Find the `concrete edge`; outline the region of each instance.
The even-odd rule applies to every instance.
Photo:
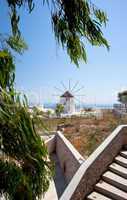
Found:
[[[70,200],[72,196],[80,182],[82,178],[87,170],[97,158],[98,156],[102,154],[105,149],[109,146],[114,139],[120,132],[123,128],[127,128],[127,125],[121,125],[117,127],[102,143],[91,155],[80,167],[72,179],[65,191],[61,197],[60,200],[66,200],[66,199]]]
[[[50,142],[51,140],[55,138],[55,135],[53,135],[45,141],[46,144]],[[43,139],[43,136],[42,137]]]
[[[83,157],[75,148],[69,141],[69,139],[68,141],[64,135],[63,135],[61,131],[57,131],[56,137],[60,137],[62,141],[63,141],[66,146],[70,151],[76,160],[81,164],[86,160],[83,158]]]

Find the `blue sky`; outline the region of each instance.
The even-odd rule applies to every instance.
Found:
[[[28,51],[22,56],[18,56],[16,60],[16,87],[21,90],[27,93],[32,101],[39,103],[56,101],[56,98],[52,95],[59,92],[54,90],[54,86],[61,87],[60,82],[63,81],[67,86],[69,78],[71,80],[71,84],[75,84],[76,81],[79,81],[79,86],[84,86],[84,89],[79,93],[85,95],[82,100],[87,103],[114,103],[117,99],[117,93],[122,90],[127,88],[127,21],[126,23],[127,15],[127,0],[94,0],[98,7],[103,8],[107,13],[109,20],[106,28],[104,28],[104,33],[109,42],[111,47],[109,52],[104,48],[92,47],[88,44],[86,45],[88,58],[88,64],[80,63],[80,67],[78,70],[75,65],[71,63],[69,58],[65,51],[62,50],[56,43],[52,29],[50,19],[50,14],[47,7],[43,7],[38,3],[31,15],[27,11],[23,12],[21,10],[21,21],[20,25],[22,32],[22,34],[29,47]],[[0,16],[3,20],[1,22],[1,28],[4,33],[8,33],[9,29],[8,22],[8,11],[6,6],[7,5],[0,1]]]

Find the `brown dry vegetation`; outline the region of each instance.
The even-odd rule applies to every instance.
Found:
[[[85,157],[89,156],[104,140],[119,124],[123,124],[127,123],[127,118],[119,118],[115,116],[112,112],[108,111],[106,113],[105,111],[102,119],[97,119],[93,117],[88,119],[82,119],[78,122],[80,123],[76,123],[72,124],[75,126],[71,129],[72,128],[68,128],[64,130],[64,134],[75,147],[81,154],[82,155]]]
[[[81,154],[81,155],[85,157],[85,158],[91,154],[114,129],[120,124],[126,124],[127,122],[127,118],[119,118],[114,115],[112,111],[108,110],[109,111],[104,111],[102,119],[97,119],[94,117],[87,118],[83,117],[61,118],[63,119],[47,119],[46,118],[45,123],[49,130],[56,130],[58,125],[64,124],[65,126],[64,130],[64,134],[66,137],[75,147]]]

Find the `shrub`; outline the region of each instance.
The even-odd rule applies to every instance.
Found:
[[[1,178],[0,185],[0,194],[6,196],[7,199],[15,199],[22,200],[26,199],[33,200],[39,199],[48,189],[50,180],[52,176],[52,168],[51,164],[48,160],[48,153],[44,141],[41,140],[40,136],[36,133],[33,120],[30,116],[25,98],[21,99],[19,95],[15,95],[15,98],[12,98],[12,96],[2,91],[0,99],[1,100],[0,115],[0,149],[1,153],[0,166],[0,174]]]

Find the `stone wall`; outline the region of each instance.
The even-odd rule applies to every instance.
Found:
[[[98,180],[99,180],[101,175],[106,171],[107,167],[113,160],[120,150],[123,144],[127,144],[127,126],[120,126],[115,129],[115,130],[97,149],[80,167],[71,181],[60,199],[61,200],[83,200],[87,194],[88,194],[92,191],[94,186]]]
[[[59,132],[58,132],[56,136],[56,153],[58,157],[60,164],[61,167],[63,171],[65,178],[67,182],[68,184],[72,178],[81,165],[84,161],[84,159],[80,154],[73,146],[64,136],[64,135]]]
[[[54,152],[55,152],[57,156],[61,167],[64,175],[67,182],[68,183],[69,183],[76,172],[79,168],[80,166],[84,161],[84,159],[80,154],[73,146],[64,136],[59,130],[55,135],[50,138],[45,142],[47,146],[49,153],[50,154]]]
[[[56,147],[56,136],[55,135],[53,136],[47,140],[45,142],[46,145],[49,153],[50,154],[54,152]]]

